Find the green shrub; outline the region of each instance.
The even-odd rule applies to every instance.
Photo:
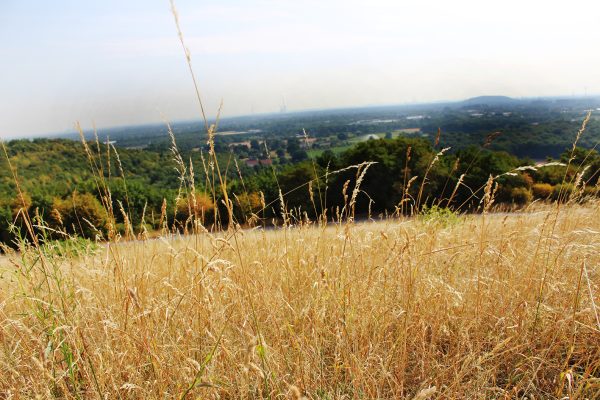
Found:
[[[534,198],[537,199],[547,199],[552,195],[553,189],[552,185],[551,185],[547,183],[536,183],[532,185],[532,193]]]
[[[189,218],[197,216],[202,224],[207,225],[214,222],[214,203],[210,196],[202,193],[195,193],[195,200],[190,193],[186,198],[180,200],[177,206],[175,218],[178,223],[184,225],[189,222]]]
[[[569,200],[574,190],[574,186],[571,184],[564,183],[562,184],[558,184],[554,186],[551,197],[551,200],[564,202]]]
[[[527,188],[523,187],[516,187],[511,190],[511,198],[512,202],[516,204],[523,205],[529,203],[532,199],[533,197],[531,192]]]
[[[98,200],[92,195],[88,193],[80,193],[75,191],[71,196],[65,199],[55,199],[53,203],[53,210],[51,218],[51,226],[58,230],[63,230],[67,233],[93,239],[98,235],[106,232],[107,217],[104,209]]]
[[[422,221],[435,223],[440,224],[444,226],[448,226],[456,224],[459,220],[458,216],[455,212],[448,208],[444,207],[440,207],[436,205],[430,207],[424,206],[421,212]]]
[[[598,186],[588,186],[587,188],[586,186],[583,192],[583,197],[600,197],[600,187]]]

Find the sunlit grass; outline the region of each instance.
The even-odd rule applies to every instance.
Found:
[[[0,355],[0,391],[26,397],[105,397],[165,398],[184,394],[209,398],[260,397],[301,394],[311,398],[406,398],[435,385],[435,396],[450,398],[534,396],[545,398],[566,396],[593,397],[600,389],[600,331],[591,295],[599,303],[600,225],[598,204],[583,207],[573,205],[557,214],[555,208],[543,207],[532,213],[462,217],[451,225],[417,219],[277,230],[197,235],[141,242],[109,244],[83,258],[52,258],[56,266],[50,292],[34,286],[45,279],[35,266],[35,254],[11,255],[12,264],[4,263],[0,305],[2,348]]]
[[[281,228],[243,230],[234,218],[234,207],[213,146],[218,124],[209,126],[173,3],[175,20],[207,132],[209,151],[203,162],[207,193],[203,201],[217,214],[217,197],[223,197],[225,224],[215,224],[211,233],[202,225],[194,172],[181,157],[170,129],[173,155],[180,175],[179,195],[170,208],[188,207],[190,218],[168,227],[166,200],[161,210],[162,237],[148,241],[146,231],[137,235],[129,217],[127,188],[117,211],[112,197],[100,155],[81,138],[108,220],[107,241],[90,242],[63,234],[66,241],[46,240],[43,221],[29,215],[18,177],[3,146],[22,204],[19,215],[27,232],[17,235],[18,250],[0,258],[0,398],[315,398],[597,398],[600,393],[600,286],[600,204],[592,199],[584,203],[577,177],[571,191],[560,189],[555,204],[535,204],[518,213],[492,214],[497,175],[472,194],[481,193],[480,215],[460,216],[444,207],[425,208],[420,199],[430,169],[447,149],[441,150],[429,163],[415,200],[407,188],[419,177],[411,177],[394,218],[354,224],[354,204],[370,160],[344,169],[357,169],[354,186],[343,185],[344,206],[337,216],[321,216],[315,223],[287,209],[285,195],[279,187],[279,204],[260,204],[278,209]],[[312,182],[297,182],[314,196],[313,183],[322,179],[315,171]],[[123,235],[116,229],[117,218],[122,217],[126,228]],[[589,113],[573,145],[573,152],[589,118]],[[404,217],[405,205],[410,203],[411,219]],[[125,175],[113,145],[119,166],[120,177]]]

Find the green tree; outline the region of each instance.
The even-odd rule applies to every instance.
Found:
[[[66,233],[78,235],[87,238],[95,239],[97,235],[106,233],[106,227],[107,219],[106,212],[98,200],[92,194],[86,193],[81,193],[74,191],[72,195],[64,199],[55,199],[53,205],[54,212],[51,222],[56,229],[63,229]]]

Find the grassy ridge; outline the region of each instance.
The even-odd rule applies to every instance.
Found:
[[[313,226],[216,234],[207,233],[180,238],[124,244],[109,244],[83,257],[47,256],[49,274],[43,274],[33,252],[11,256],[1,272],[0,311],[2,351],[0,355],[0,392],[25,397],[97,397],[158,398],[183,396],[210,398],[306,397],[318,399],[351,398],[411,398],[419,393],[448,398],[534,397],[539,398],[592,398],[600,393],[600,324],[598,320],[600,247],[599,204],[542,207],[519,214],[474,216],[451,219],[435,218],[317,227]]]
[[[239,183],[227,179],[235,167],[218,158],[215,143],[216,128],[204,118],[208,151],[202,159],[202,180],[178,150],[170,127],[172,159],[179,177],[165,185],[175,192],[174,204],[162,201],[159,222],[162,238],[149,240],[145,226],[146,204],[138,215],[133,198],[141,187],[121,181],[123,191],[116,193],[110,170],[125,176],[126,159],[112,166],[98,144],[83,142],[97,198],[78,196],[52,200],[54,227],[46,224],[28,199],[6,146],[2,144],[17,196],[6,208],[10,218],[19,221],[22,231],[15,231],[18,253],[10,249],[0,261],[0,396],[10,398],[317,398],[596,398],[600,393],[600,319],[599,315],[600,205],[597,199],[597,153],[576,148],[592,115],[588,113],[563,164],[546,173],[507,154],[491,154],[484,149],[498,135],[489,134],[483,147],[464,150],[461,162],[446,158],[447,148],[438,148],[439,130],[434,145],[415,140],[367,141],[345,154],[340,165],[333,156],[323,165],[310,161],[278,174],[273,168],[268,197],[246,184],[238,167]],[[530,202],[536,178],[552,179],[536,190],[554,203],[535,202],[519,213],[491,214],[507,189]],[[81,214],[82,209],[101,211],[105,242],[81,240],[76,227],[99,231],[91,221],[95,213]],[[371,217],[372,200],[394,208],[393,214],[376,222],[356,223],[355,215],[366,209]],[[204,108],[173,3],[174,16],[202,114]],[[482,213],[459,216],[449,208],[457,199]],[[239,224],[249,219],[260,227],[244,231]],[[275,229],[265,229],[265,219],[276,215]],[[325,206],[332,191],[337,198],[336,209]],[[207,211],[212,212],[213,226],[205,225]],[[167,208],[183,218],[169,220]],[[441,186],[441,198],[433,198],[435,186]],[[367,170],[375,172],[375,179],[367,179]],[[26,165],[27,156],[15,157]]]

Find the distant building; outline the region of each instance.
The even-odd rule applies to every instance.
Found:
[[[272,160],[268,158],[266,159],[246,159],[244,164],[248,167],[254,167],[259,165],[264,166],[271,166],[272,164]]]

